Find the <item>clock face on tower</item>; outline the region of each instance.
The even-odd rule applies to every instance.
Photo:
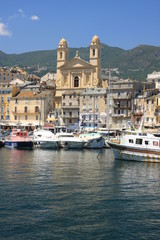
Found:
[[[94,64],[95,60],[95,59],[93,59],[92,61]]]

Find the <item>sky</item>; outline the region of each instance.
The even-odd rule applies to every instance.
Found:
[[[0,0],[0,50],[6,53],[16,53],[16,54],[33,51],[42,50],[48,50],[57,49],[59,43],[61,38],[65,38],[69,47],[88,47],[94,35],[98,35],[100,42],[113,47],[117,47],[128,50],[140,45],[147,45],[160,46],[160,0]]]

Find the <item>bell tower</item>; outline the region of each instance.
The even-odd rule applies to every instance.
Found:
[[[58,68],[63,65],[68,61],[69,55],[69,51],[67,43],[65,39],[63,37],[60,41],[60,42],[57,49],[57,68]]]
[[[100,80],[101,78],[101,46],[100,41],[97,35],[95,35],[92,39],[90,46],[90,64],[94,65],[96,68],[97,75],[97,79]]]

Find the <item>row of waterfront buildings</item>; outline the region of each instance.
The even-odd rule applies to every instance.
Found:
[[[3,68],[0,69],[0,113],[1,125],[14,125],[33,126],[44,125],[47,123],[52,123],[55,125],[65,125],[70,128],[76,128],[80,127],[89,128],[98,128],[103,127],[111,129],[116,129],[120,130],[128,127],[129,122],[138,127],[143,116],[145,116],[144,126],[148,128],[158,128],[160,125],[160,96],[159,92],[160,86],[160,72],[154,72],[148,75],[144,82],[135,81],[128,79],[115,79],[111,77],[110,69],[107,76],[101,74],[101,44],[99,38],[95,35],[92,40],[90,45],[89,62],[82,60],[76,50],[74,59],[69,60],[69,49],[66,40],[62,38],[57,49],[57,73],[48,73],[40,79],[34,75],[30,75],[18,68],[7,69]]]

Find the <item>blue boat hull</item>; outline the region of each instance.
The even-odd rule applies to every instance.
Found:
[[[4,143],[4,147],[14,149],[32,149],[33,147],[33,142],[31,141],[5,141]]]

